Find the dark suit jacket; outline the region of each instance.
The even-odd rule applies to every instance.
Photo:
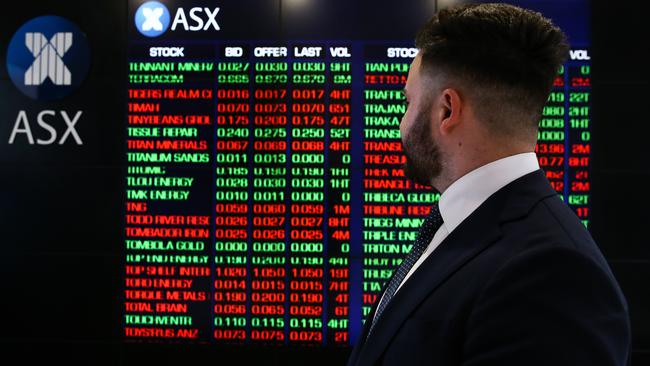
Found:
[[[348,362],[349,366],[383,365],[488,366],[601,366],[626,365],[629,358],[631,336],[627,303],[605,259],[587,231],[574,214],[551,187],[541,169],[513,181],[492,195],[450,234],[423,263],[395,295],[376,324],[371,336],[366,339],[370,321],[366,321],[361,335]],[[372,319],[375,308],[366,319]]]

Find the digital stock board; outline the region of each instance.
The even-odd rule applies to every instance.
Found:
[[[411,247],[419,227],[439,193],[404,178],[399,123],[406,109],[403,91],[411,61],[417,52],[412,39],[328,38],[269,38],[261,29],[255,38],[256,22],[248,21],[245,37],[224,36],[233,19],[249,19],[243,9],[230,13],[226,4],[141,1],[130,1],[125,118],[124,220],[122,317],[123,335],[127,340],[196,342],[209,344],[350,346],[358,337],[364,320],[385,283]],[[537,153],[539,163],[555,190],[589,229],[590,225],[591,75],[588,37],[573,37],[569,59],[558,73],[539,122]],[[586,34],[586,8],[557,18],[558,25],[580,35]],[[563,12],[553,1],[547,10],[552,16]]]

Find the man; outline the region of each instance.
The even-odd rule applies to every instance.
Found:
[[[422,252],[407,255],[365,321],[363,332],[350,358],[348,366],[382,365],[547,366],[610,366],[627,364],[630,350],[630,325],[626,301],[604,257],[582,224],[551,187],[534,154],[539,117],[557,71],[566,58],[568,48],[565,35],[541,14],[504,4],[484,4],[458,7],[440,11],[419,32],[415,40],[419,53],[411,65],[405,90],[408,106],[400,127],[407,163],[404,170],[415,181],[432,186],[443,194],[422,228],[411,252]]]

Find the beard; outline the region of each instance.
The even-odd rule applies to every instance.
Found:
[[[430,119],[430,112],[431,106],[429,105],[421,109],[416,116],[411,129],[406,135],[402,141],[403,149],[406,159],[403,169],[406,177],[412,180],[416,183],[426,186],[431,186],[433,179],[439,176],[442,170],[440,151],[438,146],[432,138],[432,132]]]

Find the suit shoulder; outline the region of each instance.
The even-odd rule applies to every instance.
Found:
[[[580,364],[601,365],[622,365],[629,351],[630,323],[627,303],[615,279],[601,266],[581,251],[562,245],[531,248],[508,259],[484,285],[474,303],[465,328],[466,333],[470,335],[465,343],[465,354],[470,358],[493,360],[477,365],[516,364],[512,362],[495,362],[505,355],[521,361],[520,356],[530,358],[529,365],[576,365]]]
[[[535,262],[538,258],[543,258],[557,267],[563,264],[577,266],[584,269],[590,268],[597,269],[607,276],[610,280],[614,280],[614,276],[606,259],[589,232],[572,210],[558,196],[553,196],[542,199],[533,206],[525,217],[520,220],[504,224],[502,228],[504,236],[501,240],[504,250],[508,251],[499,267],[504,267],[521,262],[531,261]]]
[[[582,222],[563,200],[556,196],[552,196],[541,200],[538,206],[538,210],[542,211],[555,221],[554,222],[567,236],[571,241],[575,243],[583,241],[588,241],[593,242],[591,235]]]
[[[552,196],[541,200],[531,207],[528,213],[522,219],[511,222],[503,223],[502,228],[505,242],[514,245],[513,254],[535,249],[544,248],[562,247],[574,250],[590,258],[602,267],[609,267],[599,247],[583,224],[573,211],[557,196]]]
[[[524,283],[527,276],[533,281],[526,285],[532,287],[532,282],[544,278],[539,284],[551,285],[557,289],[564,287],[568,290],[572,288],[589,289],[590,292],[604,291],[612,295],[620,301],[623,308],[627,309],[627,303],[619,284],[607,263],[602,261],[589,252],[565,245],[560,244],[532,248],[521,252],[511,257],[500,266],[485,286],[489,287],[499,282],[504,283],[510,281]]]

